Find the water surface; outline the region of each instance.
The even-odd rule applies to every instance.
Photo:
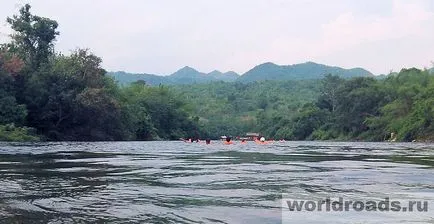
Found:
[[[282,221],[281,194],[307,196],[318,193],[329,195],[373,195],[416,194],[423,198],[432,198],[434,191],[434,145],[409,143],[344,143],[322,142],[277,142],[267,145],[222,145],[217,142],[208,146],[200,143],[166,142],[116,142],[80,143],[62,142],[58,143],[0,143],[0,223],[278,223]],[[342,215],[341,222],[352,223],[363,223],[363,215]],[[425,215],[411,219],[418,223],[434,223],[434,217]],[[293,223],[304,223],[303,218],[293,216]],[[397,222],[410,223],[409,217],[403,217]],[[387,221],[380,218],[378,224]]]

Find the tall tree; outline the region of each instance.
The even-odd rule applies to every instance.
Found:
[[[338,90],[341,85],[345,80],[339,77],[334,75],[329,74],[325,76],[325,78],[320,82],[322,83],[321,88],[321,94],[318,101],[318,106],[321,108],[326,108],[330,110],[331,112],[335,112],[336,108],[337,108],[339,95]]]
[[[27,4],[20,9],[19,14],[12,17],[8,17],[7,21],[11,26],[15,33],[11,35],[13,41],[8,46],[10,50],[19,54],[33,70],[39,68],[42,63],[48,62],[49,56],[54,53],[54,43],[56,36],[60,33],[56,30],[59,24],[55,21],[47,18],[32,15],[30,11],[31,6]]]

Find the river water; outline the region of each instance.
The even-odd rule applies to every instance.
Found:
[[[277,142],[265,145],[245,144],[225,145],[215,142],[211,144],[174,142],[114,142],[80,143],[63,142],[59,143],[0,143],[0,223],[283,223],[434,223],[433,206],[428,212],[400,215],[391,212],[378,214],[343,212],[333,216],[334,221],[327,221],[320,212],[290,214],[284,207],[282,198],[309,199],[315,194],[333,197],[339,195],[350,199],[358,196],[379,195],[403,199],[409,195],[432,201],[434,194],[434,145],[414,143],[345,143],[323,142]]]

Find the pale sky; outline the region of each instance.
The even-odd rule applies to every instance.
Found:
[[[60,35],[56,41],[57,50],[66,53],[77,48],[88,48],[103,59],[103,67],[110,71],[123,70],[129,72],[167,75],[187,65],[203,72],[210,72],[215,69],[222,71],[232,70],[242,74],[259,63],[272,62],[282,65],[294,64],[309,61],[348,68],[363,67],[376,74],[398,71],[404,67],[431,67],[434,56],[434,0],[252,0],[54,0],[1,0],[0,17],[0,43],[5,42],[10,31],[5,21],[6,17],[17,13],[20,7],[26,3],[31,3],[33,14],[56,20],[59,24]]]

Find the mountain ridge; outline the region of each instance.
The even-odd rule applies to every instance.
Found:
[[[308,62],[290,65],[279,65],[269,62],[264,63],[256,66],[245,73],[236,81],[245,82],[259,81],[270,80],[291,80],[314,79],[321,79],[324,75],[329,74],[337,75],[344,78],[361,77],[359,76],[371,77],[375,76],[370,72],[365,69],[357,67],[355,68],[347,69],[336,66],[331,66],[308,61]]]
[[[243,74],[241,75],[233,71],[224,72],[224,73],[218,70],[214,70],[208,73],[201,72],[189,66],[186,66],[167,76],[161,76],[153,74],[141,73],[142,74],[128,73],[123,71],[113,72],[107,72],[111,76],[121,84],[128,84],[139,80],[143,80],[150,85],[157,85],[161,84],[172,85],[183,84],[206,83],[218,81],[233,82],[249,82],[271,80],[292,80],[315,79],[321,79],[324,75],[329,74],[337,75],[344,78],[361,77],[375,77],[372,73],[365,69],[358,67],[347,69],[336,66],[332,66],[316,63],[308,60],[307,62],[303,63],[288,65],[279,65],[272,62],[267,62],[257,65]]]

